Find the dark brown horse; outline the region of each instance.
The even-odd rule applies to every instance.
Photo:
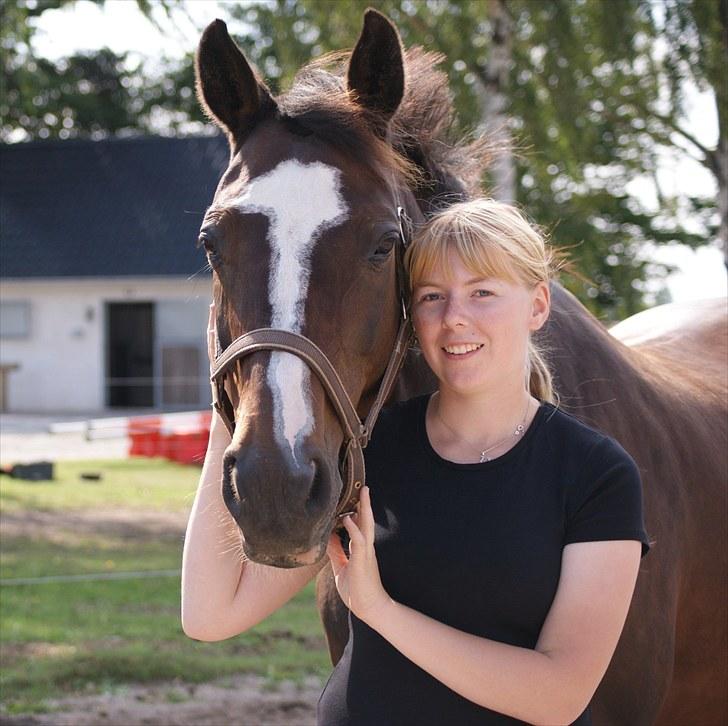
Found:
[[[415,222],[423,220],[435,205],[476,194],[486,148],[482,143],[455,147],[445,140],[451,110],[445,76],[433,68],[442,58],[415,48],[403,53],[396,29],[380,14],[369,10],[355,51],[303,68],[289,93],[274,99],[217,20],[205,30],[197,56],[198,89],[203,106],[230,138],[231,160],[203,222],[201,237],[212,265],[221,349],[246,331],[267,326],[289,330],[315,341],[333,363],[360,415],[370,407],[393,345],[399,319],[394,248],[398,239],[397,207],[401,205]],[[608,331],[567,292],[555,283],[551,319],[544,332],[563,408],[618,439],[637,461],[644,481],[646,525],[655,545],[642,566],[628,620],[614,659],[593,701],[596,724],[723,724],[728,722],[726,699],[726,478],[726,301],[689,308],[672,306],[664,313],[649,311]],[[292,567],[321,557],[341,492],[342,426],[320,382],[297,355],[264,349],[239,360],[227,389],[235,410],[236,429],[225,459],[223,493],[232,515],[245,533],[246,554],[259,562]],[[347,636],[345,609],[333,590],[328,567],[318,577],[320,604],[333,660],[338,658]],[[434,389],[435,382],[420,356],[409,353],[394,396],[401,399]]]

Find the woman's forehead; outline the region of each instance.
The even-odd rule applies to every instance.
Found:
[[[500,254],[484,254],[473,260],[465,258],[456,250],[451,247],[443,254],[430,257],[422,269],[418,279],[414,281],[417,287],[421,287],[454,283],[468,285],[484,282],[495,284],[513,284],[518,281],[515,273]]]

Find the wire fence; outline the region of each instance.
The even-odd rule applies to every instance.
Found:
[[[176,577],[181,575],[181,569],[163,570],[133,571],[107,573],[94,573],[71,575],[56,575],[36,577],[0,579],[0,586],[4,587],[24,585],[34,585],[54,583],[68,583],[90,581],[104,581],[167,577]]]

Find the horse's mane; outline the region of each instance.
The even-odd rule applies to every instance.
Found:
[[[392,172],[403,173],[425,213],[434,207],[472,196],[479,192],[482,173],[491,156],[491,149],[484,137],[457,141],[453,140],[452,125],[454,112],[447,75],[436,67],[444,58],[443,54],[426,51],[420,47],[413,47],[405,52],[405,96],[390,123],[388,141],[383,140],[372,130],[376,127],[369,113],[354,101],[346,86],[346,71],[351,52],[343,51],[327,54],[303,67],[296,76],[291,89],[277,100],[282,119],[295,132],[314,135],[339,149],[383,178],[391,177]]]

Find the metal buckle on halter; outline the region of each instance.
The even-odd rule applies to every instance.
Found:
[[[397,253],[397,281],[399,292],[403,320],[407,321],[409,317],[407,307],[407,292],[406,271],[404,265],[404,253],[409,245],[411,237],[412,229],[411,221],[402,206],[398,206],[397,211],[399,230],[399,234],[402,245],[401,253]]]
[[[407,215],[403,207],[398,205],[397,211],[400,235],[405,249],[409,246],[412,234],[412,224],[411,220]]]

